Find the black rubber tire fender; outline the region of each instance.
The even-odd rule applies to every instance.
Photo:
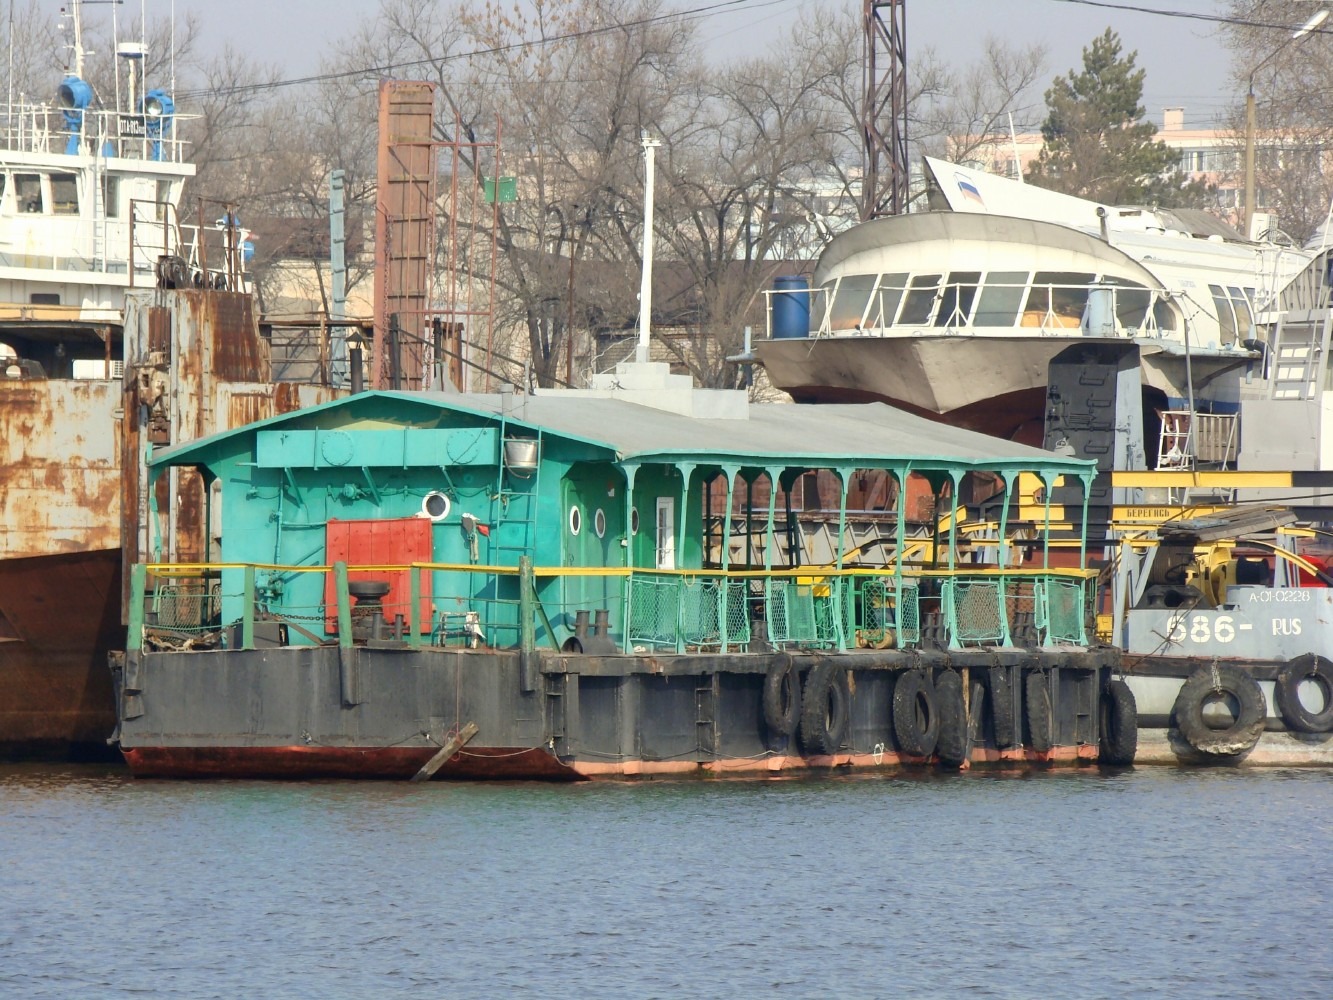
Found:
[[[1053,749],[1053,714],[1047,673],[1042,670],[1030,670],[1024,678],[1024,716],[1029,746],[1032,750],[1043,753]]]
[[[926,757],[935,752],[939,734],[940,718],[933,684],[928,674],[921,670],[906,670],[899,675],[894,686],[892,715],[894,731],[899,749],[910,755]]]
[[[1175,723],[1181,735],[1195,750],[1211,756],[1232,757],[1246,753],[1257,744],[1263,732],[1267,713],[1266,701],[1258,683],[1249,672],[1232,665],[1213,665],[1199,668],[1187,678],[1176,697],[1172,712]],[[1225,729],[1215,729],[1206,724],[1203,718],[1203,707],[1209,695],[1228,693],[1238,702],[1240,710],[1235,722]]]
[[[1101,713],[1101,732],[1099,759],[1101,763],[1116,766],[1132,765],[1137,751],[1138,735],[1137,704],[1132,691],[1123,679],[1113,679],[1107,684],[1102,696]]]
[[[967,759],[969,742],[969,719],[964,697],[961,677],[956,670],[946,669],[935,679],[934,688],[939,720],[936,754],[941,766],[954,769],[960,768]]]
[[[1278,671],[1274,687],[1274,700],[1278,711],[1288,729],[1303,733],[1320,734],[1333,731],[1333,663],[1324,657],[1313,654],[1305,654],[1291,660]],[[1322,688],[1325,701],[1324,708],[1318,712],[1311,712],[1300,702],[1299,685],[1308,680],[1313,680]]]
[[[766,673],[763,687],[762,704],[764,723],[770,733],[791,738],[796,732],[801,716],[801,690],[799,672],[792,657],[784,652],[779,652],[774,657]]]
[[[1015,747],[1019,742],[1016,731],[1009,668],[1001,666],[989,667],[988,675],[993,736],[997,750]]]
[[[850,687],[846,668],[822,658],[808,673],[801,699],[799,737],[802,748],[809,754],[834,754],[842,744],[849,723],[850,707]]]

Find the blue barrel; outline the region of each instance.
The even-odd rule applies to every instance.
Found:
[[[773,293],[771,297],[771,338],[776,339],[807,338],[810,331],[810,293],[808,280],[802,276],[777,276],[773,282]]]

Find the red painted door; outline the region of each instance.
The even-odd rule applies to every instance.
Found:
[[[427,518],[410,517],[406,518],[355,521],[328,521],[326,528],[326,562],[330,565],[341,560],[352,566],[399,566],[432,560],[432,522]],[[388,570],[349,570],[349,582],[377,580],[390,584],[390,589],[382,600],[386,622],[392,623],[395,615],[400,614],[409,620],[410,584],[410,569]],[[420,573],[420,589],[419,630],[428,633],[432,628],[431,571],[422,569]],[[326,579],[325,601],[327,633],[337,632],[335,581],[331,572]]]

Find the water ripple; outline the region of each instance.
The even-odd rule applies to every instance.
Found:
[[[730,782],[656,782],[576,786],[134,782],[114,768],[0,767],[0,997],[419,997],[540,995],[544,997],[1104,997],[1327,996],[1333,953],[1317,935],[1295,950],[1275,927],[1333,927],[1333,900],[1317,849],[1333,830],[1333,779],[1321,772],[1143,769],[1104,775],[1089,771]]]

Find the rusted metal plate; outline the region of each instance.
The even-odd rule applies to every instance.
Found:
[[[114,415],[121,401],[120,383],[104,381],[41,381],[0,384],[0,534],[0,559],[96,549],[119,549],[120,427]]]
[[[269,348],[260,335],[253,309],[253,300],[250,295],[237,292],[214,291],[195,293],[203,298],[198,319],[211,338],[212,369],[209,374],[214,379],[232,381],[265,381],[271,378]]]

